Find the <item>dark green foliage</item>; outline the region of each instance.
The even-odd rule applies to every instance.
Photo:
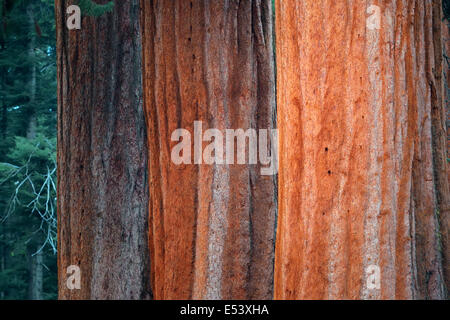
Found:
[[[115,2],[111,1],[105,4],[99,4],[95,2],[92,0],[79,0],[78,4],[81,10],[83,16],[92,16],[97,17],[112,11],[114,7],[114,3]]]
[[[0,0],[0,299],[29,299],[29,282],[30,275],[29,270],[33,255],[40,250],[43,254],[43,286],[42,299],[57,299],[56,258],[56,211],[55,207],[56,195],[55,151],[56,143],[56,70],[54,4],[54,0]],[[31,70],[36,70],[35,93],[31,89]],[[33,135],[27,135],[32,119],[36,123]]]
[[[445,19],[450,20],[450,0],[442,0],[443,2],[443,14]]]

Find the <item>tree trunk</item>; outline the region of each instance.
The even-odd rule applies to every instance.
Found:
[[[68,30],[66,26],[66,8],[73,1],[57,0],[55,4],[57,25],[58,109],[58,249],[59,299],[145,299],[150,297],[149,260],[147,237],[148,194],[146,133],[142,102],[141,75],[141,47],[138,0],[115,1],[114,11],[97,18],[83,17],[81,30]],[[81,268],[81,289],[70,290],[66,284],[68,278],[67,269],[71,264]]]
[[[280,132],[279,210],[275,266],[275,299],[344,299],[443,298],[445,294],[439,236],[438,213],[441,220],[441,234],[447,232],[442,221],[448,221],[448,184],[443,156],[445,149],[443,125],[441,36],[440,31],[440,1],[358,1],[354,2],[315,0],[276,0],[277,16],[278,125]],[[380,29],[375,22],[378,7],[380,15]],[[380,284],[375,278],[380,270]]]
[[[36,114],[36,108],[35,104],[36,98],[36,58],[35,51],[36,37],[35,30],[34,11],[34,7],[32,3],[27,6],[27,16],[29,24],[30,39],[28,53],[29,60],[31,61],[30,71],[29,92],[29,100],[27,108],[28,125],[26,134],[28,139],[34,139],[36,136],[36,129],[37,125]]]
[[[6,80],[6,73],[7,71],[5,66],[0,66],[0,88],[1,96],[0,94],[1,111],[0,134],[1,138],[5,141],[7,136],[8,120],[7,108],[6,101],[5,93],[6,83],[5,78]],[[5,38],[3,30],[4,26],[0,26],[0,52],[4,52],[2,51],[5,50]],[[0,2],[0,6],[4,6],[4,2]],[[4,8],[1,9],[4,10]]]
[[[448,129],[450,125],[450,47],[450,21],[444,20],[442,23],[442,36],[444,47],[444,56],[445,58],[443,62],[444,78],[444,98],[446,109],[445,123],[444,127],[447,131],[447,146],[446,151],[443,152],[444,157],[444,161],[447,166],[447,185],[450,185],[450,171],[448,168],[448,159],[450,159],[450,132]],[[444,274],[446,282],[447,293],[447,297],[449,296],[450,284],[450,234],[449,236],[450,226],[449,207],[444,208],[445,199],[441,200],[442,206],[440,217],[441,234],[443,249],[442,247],[444,266]],[[444,189],[445,191],[445,182],[442,182]],[[441,195],[445,197],[445,194]]]
[[[0,134],[0,135],[3,141],[5,141],[7,137],[8,121],[8,114],[5,96],[4,92],[0,95],[1,111]],[[0,68],[0,89],[2,93],[5,89],[6,68],[3,65]],[[4,41],[2,37],[2,35],[0,35],[0,50],[3,51],[4,49]]]
[[[6,141],[7,128],[8,120],[7,122],[8,117],[7,112],[7,108],[6,104],[3,99],[2,102],[1,110],[2,114],[2,120],[0,124],[0,135],[4,141],[5,139]]]
[[[203,131],[214,127],[224,133],[226,129],[272,129],[274,124],[275,104],[271,0],[240,1],[160,0],[150,1],[142,0],[144,79],[144,96],[149,140],[150,164],[150,248],[152,261],[151,274],[153,292],[156,299],[268,299],[272,297],[274,242],[274,231],[276,207],[275,177],[260,175],[260,165],[192,164],[177,165],[171,161],[171,151],[176,143],[170,140],[175,129],[185,129],[194,137],[194,121],[202,121]],[[193,153],[198,162],[198,148]]]
[[[36,108],[35,104],[36,98],[36,57],[35,52],[36,40],[34,16],[34,7],[32,3],[27,6],[27,19],[28,17],[30,39],[28,47],[28,58],[31,63],[29,73],[29,101],[26,109],[27,111],[28,121],[26,135],[27,139],[32,140],[36,137]],[[29,300],[42,300],[43,294],[43,256],[42,251],[37,248],[32,248],[28,250],[29,262],[29,272],[28,295]]]
[[[6,221],[0,224],[1,237],[0,235],[0,274],[4,274],[3,273],[6,269],[6,262],[5,264],[6,256],[6,252],[5,248],[6,244],[6,236],[4,230],[5,229],[4,225]],[[5,297],[5,286],[0,287],[0,300],[3,300]]]
[[[43,255],[42,250],[36,250],[36,248],[31,249],[33,250],[29,250],[29,275],[28,294],[29,300],[43,300]]]

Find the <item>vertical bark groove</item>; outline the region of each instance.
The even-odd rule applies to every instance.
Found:
[[[275,264],[275,299],[379,299],[444,298],[444,292],[437,212],[447,205],[448,187],[441,178],[446,169],[441,150],[445,145],[442,140],[442,61],[440,57],[441,35],[437,27],[440,16],[438,2],[408,1],[312,1],[276,0],[278,125],[280,132],[279,212]],[[380,9],[380,28],[368,27],[368,19],[375,13],[367,9],[374,5]],[[367,283],[372,267],[380,269],[380,286],[374,290]]]
[[[148,200],[146,131],[142,103],[141,58],[141,45],[138,0],[115,1],[114,11],[97,18],[83,17],[81,30],[68,30],[66,26],[66,8],[72,1],[57,0],[55,4],[57,25],[58,109],[58,249],[59,299],[146,299],[151,296],[149,276],[149,259],[147,237]],[[66,284],[68,276],[65,271],[71,264],[81,267],[81,290],[69,290]]]
[[[444,56],[445,58],[443,63],[444,75],[444,91],[445,95],[444,99],[446,107],[446,115],[445,128],[447,131],[446,151],[444,151],[445,158],[445,162],[448,168],[448,159],[450,159],[450,132],[448,129],[450,126],[450,52],[450,34],[449,30],[450,22],[446,18],[442,23],[442,36],[444,44]],[[446,282],[447,292],[447,298],[450,287],[450,249],[449,236],[450,228],[449,207],[448,205],[449,201],[446,201],[444,195],[439,198],[441,207],[440,211],[440,226],[442,241],[442,247],[444,266],[444,274]],[[450,184],[450,171],[447,167],[447,184]],[[444,193],[445,191],[445,183],[444,185]],[[444,205],[447,203],[447,206]]]
[[[176,1],[162,0],[148,1],[142,0],[144,91],[145,108],[149,133],[150,169],[150,233],[149,240],[152,259],[152,285],[156,299],[268,299],[272,297],[275,203],[275,185],[273,176],[259,176],[260,165],[174,165],[171,160],[171,134],[176,129],[185,128],[194,136],[193,121],[202,121],[203,129],[217,128],[224,133],[226,129],[272,129],[275,105],[274,84],[274,68],[272,46],[272,8],[269,0],[247,1]],[[192,148],[194,156],[203,151]]]

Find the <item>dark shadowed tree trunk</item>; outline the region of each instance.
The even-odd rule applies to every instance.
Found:
[[[56,0],[58,68],[58,250],[59,299],[145,299],[150,297],[149,280],[149,258],[147,240],[148,197],[146,135],[141,93],[141,43],[139,25],[139,0],[115,1],[114,11],[97,18],[83,17],[81,30],[68,30],[66,26],[66,8],[72,1]],[[68,277],[67,268],[72,265],[79,266],[81,270],[81,290],[69,290],[66,283]]]
[[[35,52],[36,48],[36,38],[34,12],[34,7],[32,3],[27,6],[27,14],[30,40],[28,46],[28,58],[30,62],[29,79],[28,90],[29,100],[27,108],[27,113],[28,121],[26,135],[29,140],[36,138],[36,112],[36,87],[37,83],[36,72],[36,56]],[[39,246],[33,246],[27,250],[29,269],[28,296],[29,300],[41,300],[43,291],[43,254]]]
[[[36,100],[36,87],[37,83],[36,72],[36,56],[35,52],[36,48],[36,34],[35,30],[34,7],[32,3],[27,6],[27,15],[29,27],[30,39],[28,49],[28,57],[30,62],[29,79],[29,100],[28,105],[26,110],[27,112],[28,122],[26,134],[28,139],[34,139],[36,136],[36,128],[37,124],[36,115],[37,112],[35,104]]]
[[[151,200],[150,205],[150,247],[152,263],[152,288],[156,299],[268,299],[272,297],[274,242],[274,229],[276,209],[275,176],[262,176],[259,165],[194,164],[194,121],[202,121],[203,132],[214,127],[225,134],[225,129],[273,129],[275,106],[271,0],[227,1],[142,0],[144,84],[145,107],[149,134]],[[170,140],[172,133],[179,128],[187,129],[191,136],[191,164],[176,165],[171,160],[171,150],[178,143]],[[203,147],[210,143],[203,142]]]
[[[42,250],[39,250],[41,246],[38,246],[31,249],[27,250],[28,257],[29,271],[28,295],[28,299],[33,300],[43,300],[43,262],[44,264]]]
[[[450,156],[450,132],[448,129],[450,126],[450,54],[450,21],[446,19],[441,23],[444,55],[443,67],[444,73],[443,84],[444,82],[444,99],[446,107],[445,126],[444,128],[447,129],[447,133],[446,137],[447,143],[446,153],[443,153],[446,158],[447,172],[447,185],[450,185],[450,171],[448,168]],[[444,274],[446,282],[447,292],[447,298],[449,297],[450,281],[450,215],[449,213],[450,207],[445,208],[444,204],[450,202],[450,198],[446,203],[445,194],[442,194],[442,199],[440,200],[442,208],[442,212],[440,215],[440,221],[442,242],[443,248],[442,247],[444,267]],[[440,185],[443,186],[443,190],[445,190],[445,183],[443,180]]]
[[[6,265],[5,266],[6,255],[4,245],[0,246],[0,272],[4,272]],[[5,289],[6,289],[3,285],[2,288],[0,290],[0,299],[2,299],[3,300],[5,296]],[[3,231],[3,226],[0,226],[0,231]]]
[[[0,101],[1,107],[0,113],[1,111],[0,133],[1,138],[6,141],[7,134],[8,120],[8,116],[7,105],[5,99],[5,95],[3,94],[2,93]],[[6,67],[1,65],[0,70],[0,90],[5,90],[5,86],[6,82],[5,80],[6,76]],[[5,49],[5,41],[4,36],[2,31],[0,34],[0,51],[6,50]],[[0,5],[2,5],[1,2]]]
[[[442,95],[442,53],[440,1],[363,1],[277,0],[277,24],[278,124],[280,131],[279,211],[275,268],[275,299],[342,299],[445,298],[442,262],[442,250],[448,255],[448,182],[446,178],[444,110]],[[441,246],[439,233],[443,235],[444,250]]]

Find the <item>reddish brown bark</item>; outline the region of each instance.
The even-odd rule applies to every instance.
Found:
[[[114,11],[97,18],[83,17],[81,30],[69,31],[66,26],[66,8],[72,1],[56,0],[58,68],[58,252],[59,299],[144,299],[149,297],[149,258],[147,240],[148,197],[146,135],[141,93],[141,46],[139,24],[139,0],[115,1]],[[71,264],[81,267],[81,290],[69,290],[66,284],[68,276],[67,269]]]
[[[444,298],[444,291],[438,221],[438,212],[447,222],[448,187],[442,153],[445,148],[443,125],[441,36],[440,32],[440,1],[361,1],[277,0],[276,30],[277,40],[278,125],[280,133],[279,209],[275,269],[275,299]],[[380,267],[380,288],[372,289],[367,284],[369,266]],[[366,27],[367,20],[374,12],[366,12],[371,4],[380,7],[380,28]]]
[[[150,245],[152,264],[152,288],[156,299],[267,299],[272,297],[275,205],[275,189],[274,176],[260,176],[259,165],[175,165],[171,160],[171,149],[177,143],[171,141],[171,133],[178,128],[187,129],[193,137],[193,121],[203,121],[203,129],[269,129],[273,127],[274,101],[274,83],[271,4],[269,0],[237,1],[204,1],[142,0],[144,79],[144,95],[149,137],[150,167]]]

